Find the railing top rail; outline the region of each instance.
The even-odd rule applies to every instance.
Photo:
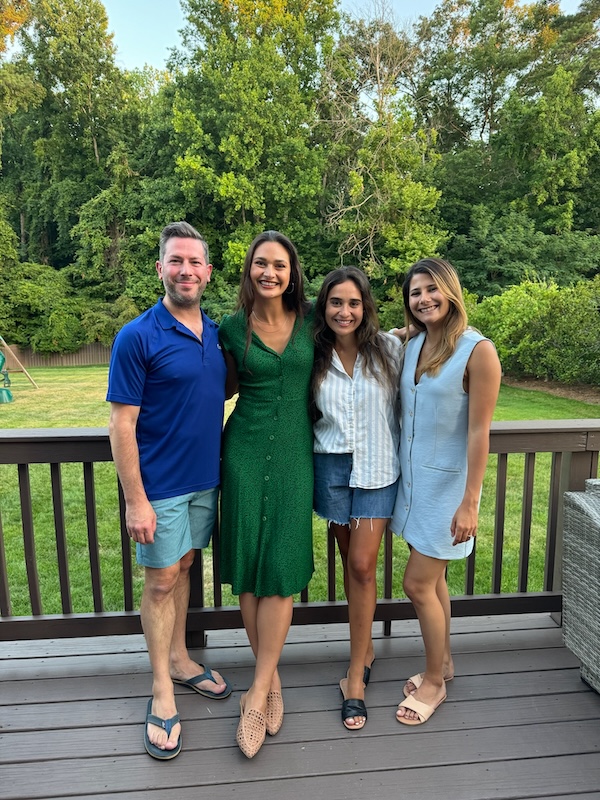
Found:
[[[32,440],[48,442],[53,442],[69,440],[92,440],[96,441],[103,440],[108,436],[108,427],[102,427],[90,428],[84,427],[76,428],[38,428],[16,429],[0,429],[0,443],[14,443],[27,442]]]
[[[491,430],[492,434],[508,434],[525,432],[530,433],[545,433],[558,431],[563,432],[577,432],[586,431],[595,433],[600,431],[600,418],[594,418],[590,419],[535,420],[505,421],[497,421],[492,423]]]
[[[588,419],[532,420],[506,421],[496,421],[491,424],[491,434],[535,433],[562,432],[600,432],[600,418]],[[12,442],[29,441],[33,439],[40,441],[86,440],[102,440],[108,435],[108,427],[102,427],[91,428],[81,427],[73,428],[37,428],[15,429],[0,429],[0,442]]]
[[[0,464],[66,463],[71,462],[106,462],[112,459],[107,428],[33,428],[31,429],[8,429],[0,430]]]

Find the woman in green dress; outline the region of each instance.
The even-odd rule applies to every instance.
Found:
[[[247,693],[241,697],[237,741],[243,753],[251,759],[259,750],[267,733],[275,735],[283,722],[283,703],[278,663],[292,618],[293,596],[306,587],[314,571],[312,544],[313,436],[309,408],[309,389],[313,358],[312,311],[304,296],[303,277],[296,249],[285,235],[269,230],[255,238],[245,258],[236,313],[223,319],[219,332],[228,367],[228,395],[239,391],[238,401],[226,425],[223,445],[221,519],[221,577],[239,597],[243,620],[256,660],[254,679]]]

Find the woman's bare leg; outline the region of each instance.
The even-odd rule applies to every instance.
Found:
[[[377,596],[376,571],[378,554],[382,536],[388,519],[369,519],[351,520],[350,539],[347,564],[348,578],[348,599],[351,649],[350,666],[347,685],[347,698],[364,699],[364,688],[363,677],[365,664],[371,662],[373,657],[372,632],[372,625]],[[364,726],[364,716],[346,719],[346,726]]]
[[[444,661],[448,645],[449,605],[444,599],[448,591],[438,584],[442,580],[445,586],[445,570],[448,562],[424,556],[412,548],[407,565],[404,578],[404,589],[414,606],[418,617],[425,648],[426,666],[422,684],[412,695],[416,699],[432,707],[437,706],[445,696],[444,669]],[[400,708],[396,716],[414,720],[418,718],[417,714],[410,709]]]

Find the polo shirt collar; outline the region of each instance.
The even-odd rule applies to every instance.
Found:
[[[164,305],[162,298],[159,298],[155,306],[155,310],[158,322],[163,329],[176,328],[182,327],[187,330],[168,310]],[[205,312],[201,309],[203,325],[207,325],[210,327],[216,327],[216,323],[206,316]]]

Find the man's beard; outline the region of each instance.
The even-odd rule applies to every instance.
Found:
[[[198,289],[195,295],[182,295],[177,290],[177,282],[168,282],[164,282],[165,291],[170,301],[176,306],[182,308],[190,308],[199,306],[201,295],[200,284],[197,285]]]

